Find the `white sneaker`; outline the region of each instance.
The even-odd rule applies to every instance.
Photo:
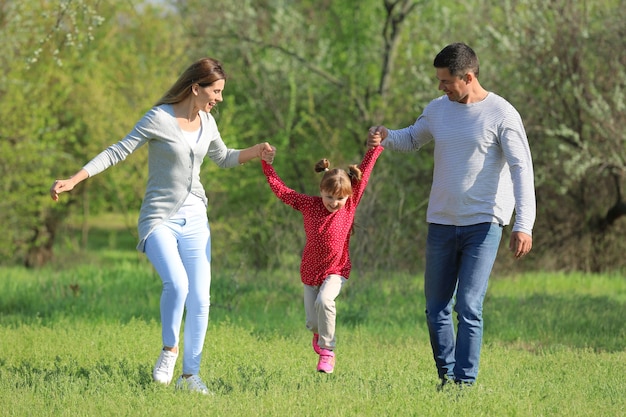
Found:
[[[175,366],[178,355],[178,353],[173,352],[166,350],[162,350],[153,370],[153,381],[167,385],[172,381]]]
[[[190,377],[186,378],[182,376],[177,380],[176,385],[177,389],[185,390],[193,392],[197,392],[206,395],[212,394],[211,393],[198,375],[191,375]]]

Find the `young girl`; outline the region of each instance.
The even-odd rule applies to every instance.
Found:
[[[313,332],[312,346],[319,357],[317,372],[332,373],[335,365],[335,331],[336,315],[335,300],[349,276],[351,269],[349,250],[350,237],[356,210],[367,184],[371,172],[378,157],[383,150],[381,145],[368,150],[359,167],[352,165],[346,171],[338,168],[330,169],[328,160],[324,159],[318,162],[315,167],[316,172],[324,172],[320,185],[320,196],[310,196],[296,192],[285,185],[269,163],[262,161],[264,173],[274,194],[285,203],[302,213],[306,238],[300,269],[301,279],[304,285],[304,302],[306,317],[306,327]]]

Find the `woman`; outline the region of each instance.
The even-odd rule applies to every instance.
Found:
[[[138,250],[145,252],[161,278],[163,283],[160,306],[161,314],[163,347],[153,371],[153,380],[168,385],[172,380],[178,352],[180,330],[185,307],[187,311],[185,322],[183,366],[182,373],[176,384],[177,388],[208,394],[209,390],[198,375],[209,316],[211,271],[210,232],[207,214],[207,198],[200,180],[200,167],[206,155],[221,168],[233,167],[261,157],[268,163],[273,162],[274,149],[266,142],[241,150],[227,148],[222,140],[215,121],[210,112],[222,99],[226,76],[220,62],[210,58],[203,58],[190,65],[159,101],[139,121],[128,135],[99,154],[69,179],[55,181],[50,190],[52,199],[58,201],[60,193],[72,190],[80,182],[99,173],[123,160],[146,143],[149,150],[149,169],[146,189],[138,220],[139,239]]]

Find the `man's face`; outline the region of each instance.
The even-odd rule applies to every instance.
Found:
[[[455,101],[461,103],[467,103],[469,91],[469,84],[468,80],[469,78],[466,74],[462,77],[455,76],[451,74],[448,68],[436,68],[436,76],[439,81],[438,89],[442,91],[446,94],[450,101]]]

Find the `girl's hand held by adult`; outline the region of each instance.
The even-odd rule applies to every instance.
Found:
[[[374,147],[379,146],[383,140],[388,136],[388,129],[383,126],[372,126],[368,131],[367,146],[371,148]]]
[[[264,148],[261,153],[261,159],[265,161],[267,163],[271,165],[273,162],[275,156],[276,150],[276,148],[272,146],[269,146],[269,148],[265,147]]]

